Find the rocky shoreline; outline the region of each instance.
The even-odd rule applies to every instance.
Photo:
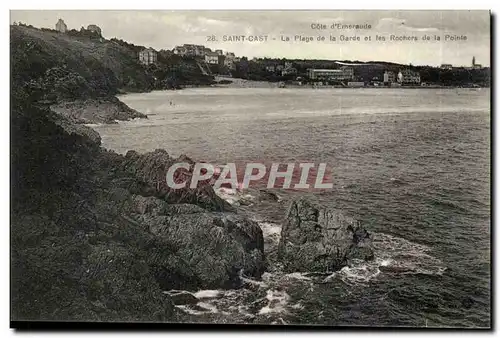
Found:
[[[95,98],[67,101],[69,100],[61,101],[50,106],[51,110],[70,119],[75,123],[82,124],[113,123],[117,123],[117,121],[125,121],[137,118],[147,118],[147,115],[141,113],[129,107],[114,96],[111,97]]]
[[[207,182],[196,189],[171,190],[165,183],[166,172],[173,163],[180,161],[195,163],[187,157],[173,158],[164,149],[142,154],[130,150],[125,156],[101,148],[99,135],[92,129],[77,123],[84,115],[87,121],[92,114],[57,114],[47,108],[32,106],[27,107],[20,103],[13,108],[13,167],[14,171],[12,229],[13,316],[18,319],[69,320],[182,320],[184,315],[166,291],[179,289],[188,290],[246,288],[245,279],[258,280],[271,265],[286,263],[289,258],[265,252],[263,232],[257,223],[240,210],[219,197]],[[366,233],[353,228],[342,219],[324,218],[322,212],[307,203],[299,202],[294,207],[300,215],[314,215],[297,223],[290,212],[284,224],[294,223],[295,227],[284,226],[280,246],[312,249],[321,247],[322,251],[305,258],[296,255],[292,258],[306,270],[311,259],[346,264],[348,256],[356,250],[359,241],[353,241],[353,236]],[[334,226],[338,240],[330,242],[321,228]],[[343,265],[328,264],[317,267],[337,269]],[[184,177],[189,183],[190,173],[186,172]],[[336,249],[350,247],[348,251]]]
[[[180,175],[189,183],[195,162],[185,156],[174,158],[163,149],[139,155],[135,150],[123,155],[102,148],[100,134],[85,124],[106,123],[148,117],[121,102],[114,95],[127,86],[137,91],[150,91],[149,76],[126,47],[114,45],[102,49],[98,59],[80,57],[92,43],[23,27],[11,27],[11,218],[11,320],[103,321],[190,321],[189,313],[177,303],[194,301],[192,297],[171,292],[180,289],[191,292],[207,289],[224,290],[254,290],[265,274],[279,266],[290,267],[274,246],[275,238],[270,242],[257,222],[242,208],[219,197],[208,181],[194,189],[171,190],[166,183],[166,172],[175,162],[187,162],[193,165]],[[339,268],[341,264],[327,262],[347,262],[346,252],[353,253],[359,243],[352,237],[362,233],[349,227],[342,219],[324,221],[313,217],[284,228],[283,247],[296,260],[302,260],[291,247],[322,248],[316,256],[312,252],[302,264],[305,270],[309,260],[320,259],[327,263],[316,268]],[[298,215],[316,215],[318,210],[300,202]],[[328,242],[331,230],[320,228],[337,222],[338,241]],[[281,203],[268,192],[262,192],[261,198]],[[337,250],[342,245],[350,250]]]

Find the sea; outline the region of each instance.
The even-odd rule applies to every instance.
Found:
[[[491,113],[489,89],[467,89],[339,88],[323,89],[301,88],[192,88],[181,90],[122,95],[118,98],[131,107],[148,115],[148,119],[141,119],[114,124],[92,126],[101,134],[103,146],[123,154],[132,149],[142,153],[163,147],[172,156],[186,155],[195,160],[215,163],[276,162],[282,163],[299,162],[327,163],[334,188],[318,191],[275,189],[280,203],[244,203],[244,207],[261,226],[266,240],[266,250],[275,250],[290,199],[300,197],[310,198],[359,220],[372,235],[376,258],[370,262],[359,261],[330,274],[318,276],[306,273],[285,273],[272,263],[260,281],[241,277],[250,288],[234,290],[199,290],[194,294],[200,301],[195,305],[179,305],[189,322],[250,323],[385,327],[490,327],[491,259],[490,177]],[[241,200],[252,201],[252,191],[240,192],[222,188],[218,193],[235,205]]]

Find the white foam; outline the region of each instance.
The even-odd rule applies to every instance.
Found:
[[[200,311],[192,309],[185,305],[176,305],[175,307],[180,309],[185,312],[191,315],[202,315],[207,313],[203,311]]]
[[[218,290],[201,290],[195,293],[194,292],[194,296],[199,299],[208,298],[215,298],[217,297],[222,293]]]
[[[248,278],[241,276],[240,275],[240,279],[245,283],[252,284],[250,285],[255,285],[261,288],[267,288],[268,286],[265,282],[261,281],[259,281]]]
[[[394,267],[400,269],[400,273],[409,274],[416,273],[431,274],[442,274],[446,269],[442,261],[430,254],[431,248],[425,245],[414,243],[405,239],[381,233],[379,233],[374,236],[373,242],[375,251],[375,256],[379,258],[374,262],[380,266],[388,267]]]
[[[274,325],[278,324],[287,325],[288,323],[284,320],[281,318],[277,318],[279,319],[274,321],[270,324],[274,324]]]
[[[334,273],[333,273],[322,280],[323,283],[327,283],[332,281],[337,278],[339,278],[344,282],[348,284],[363,284],[368,282],[372,279],[378,276],[381,272],[378,267],[380,266],[380,260],[373,261],[367,262],[360,260],[356,260],[352,266],[346,266]]]
[[[291,306],[290,307],[297,310],[301,310],[304,309],[304,305],[303,307],[302,303],[299,302]]]
[[[332,274],[323,279],[322,283],[328,283],[332,281],[336,278],[337,274],[336,273],[332,273]]]
[[[198,306],[202,308],[207,310],[212,313],[217,313],[219,312],[216,306],[207,302],[198,302],[197,305]]]
[[[310,281],[311,279],[312,278],[308,277],[304,275],[306,274],[298,272],[293,272],[295,273],[290,273],[285,275],[284,277],[299,280],[306,281]]]
[[[389,266],[391,264],[392,260],[393,259],[384,259],[380,262],[380,266]]]
[[[273,279],[274,279],[275,275],[271,273],[267,272],[264,272],[261,277],[263,281],[269,282],[270,281]]]
[[[252,195],[248,193],[243,193],[241,190],[237,189],[232,189],[223,187],[219,187],[221,188],[215,189],[215,193],[222,199],[226,201],[231,204],[238,205],[243,200],[247,202],[251,202],[255,200],[255,196]]]
[[[258,223],[263,233],[263,237],[270,240],[276,244],[278,244],[281,236],[281,226],[275,223],[267,222],[260,222]]]
[[[290,298],[290,296],[284,291],[271,290],[267,290],[266,298],[269,302],[268,304],[259,310],[258,314],[263,315],[273,313],[282,313],[286,312],[286,306]]]

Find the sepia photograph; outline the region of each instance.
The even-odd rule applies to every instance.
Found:
[[[66,325],[147,324],[227,327],[342,328],[492,329],[491,149],[492,145],[491,47],[492,15],[488,10],[56,10],[10,10],[10,328]]]

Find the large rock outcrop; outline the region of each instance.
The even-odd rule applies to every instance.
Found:
[[[262,231],[257,223],[245,217],[232,213],[211,212],[192,204],[169,204],[158,198],[132,195],[129,200],[130,204],[126,207],[130,216],[138,225],[159,239],[165,241],[168,245],[156,248],[151,259],[152,264],[157,267],[157,279],[163,289],[182,289],[195,290],[201,288],[227,288],[240,286],[240,275],[259,278],[264,271],[264,245]]]
[[[114,96],[109,97],[95,98],[91,99],[68,101],[61,101],[51,106],[52,110],[57,113],[70,118],[79,123],[116,123],[116,121],[127,120],[138,118],[147,118],[147,116],[129,107]]]
[[[83,126],[75,127],[70,120],[14,96],[11,122],[13,133],[11,157],[12,169],[12,212],[11,216],[12,252],[12,320],[20,320],[165,321],[174,319],[176,315],[171,299],[162,291],[170,289],[189,289],[239,287],[241,275],[259,278],[264,269],[263,238],[262,231],[256,223],[240,215],[226,211],[226,203],[216,196],[208,183],[197,189],[174,191],[164,185],[165,172],[175,160],[164,151],[157,151],[143,155],[132,152],[124,156],[99,148],[99,137]]]
[[[373,258],[373,252],[371,245],[370,234],[355,220],[345,216],[337,211],[316,205],[303,198],[291,202],[287,216],[282,228],[278,251],[278,257],[282,262],[286,270],[290,272],[322,272],[335,271],[348,264],[349,260],[355,258],[368,260]]]
[[[211,211],[234,211],[230,204],[218,197],[209,181],[200,181],[195,189],[189,188],[191,182],[194,165],[194,161],[185,156],[177,158],[173,158],[164,149],[158,149],[144,154],[129,150],[125,156],[120,155],[113,152],[105,152],[99,159],[99,167],[106,170],[106,175],[102,178],[106,180],[110,186],[125,188],[135,194],[145,196],[153,196],[162,199],[171,204],[194,204]],[[173,189],[169,187],[166,181],[166,175],[169,168],[176,163],[188,163],[191,165],[190,170],[180,169],[176,172],[179,180],[186,181],[186,187],[181,189]]]

